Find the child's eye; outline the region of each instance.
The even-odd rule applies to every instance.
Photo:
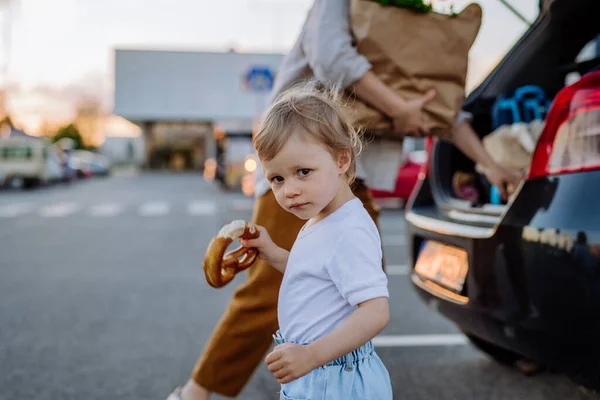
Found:
[[[302,177],[304,177],[308,175],[311,171],[310,169],[299,169],[298,171],[298,175]]]
[[[281,183],[283,181],[283,177],[279,176],[274,176],[276,177],[271,178],[271,182],[274,183]]]

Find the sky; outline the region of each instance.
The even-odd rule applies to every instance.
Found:
[[[113,48],[173,49],[208,51],[225,51],[232,48],[241,52],[287,52],[293,44],[313,0],[41,0],[0,0],[0,84],[8,88],[8,108],[26,128],[35,129],[42,119],[67,119],[73,116],[73,104],[83,97],[98,98],[109,112],[112,108],[113,78]],[[471,51],[467,88],[472,88],[493,67],[525,30],[527,26],[510,12],[499,0],[478,0],[484,11],[482,27]],[[508,0],[531,22],[536,16],[538,0]],[[437,10],[444,11],[451,3],[458,12],[472,1],[465,0],[432,0]]]

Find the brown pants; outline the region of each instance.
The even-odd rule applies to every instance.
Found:
[[[192,374],[192,379],[201,386],[212,392],[231,397],[237,396],[263,358],[273,342],[272,334],[278,330],[277,311],[278,294],[283,275],[264,261],[259,259],[248,271],[248,280],[237,289],[226,311],[216,328]],[[256,200],[253,218],[253,222],[266,228],[274,242],[279,246],[288,250],[292,247],[298,233],[305,222],[280,207],[271,191]],[[366,209],[377,224],[379,209],[374,203],[368,188],[358,180],[353,186],[354,193],[363,203]]]

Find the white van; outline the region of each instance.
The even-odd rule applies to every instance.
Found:
[[[24,188],[29,188],[41,184],[46,184],[57,181],[62,180],[64,176],[64,169],[61,162],[58,149],[47,140],[40,138],[14,137],[0,138],[0,167],[7,180],[15,178],[22,179]]]

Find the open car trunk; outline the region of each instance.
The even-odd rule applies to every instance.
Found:
[[[526,85],[537,85],[544,90],[548,99],[552,100],[558,91],[565,86],[568,74],[576,72],[582,75],[600,67],[600,59],[597,52],[588,60],[577,62],[576,58],[589,41],[600,40],[600,0],[546,0],[538,18],[526,33],[477,89],[471,93],[465,102],[464,109],[473,114],[472,126],[481,138],[492,132],[492,118],[491,111],[496,98],[500,95]],[[419,193],[414,204],[418,205],[428,198],[438,206],[431,216],[438,219],[466,223],[473,226],[490,227],[496,225],[506,208],[507,204],[491,204],[488,182],[484,175],[476,173],[474,163],[465,156],[449,142],[437,140],[431,151],[429,177],[430,186],[425,193]],[[476,202],[460,199],[453,189],[453,176],[458,171],[477,174],[477,187],[480,199]],[[512,195],[517,196],[520,188]]]

